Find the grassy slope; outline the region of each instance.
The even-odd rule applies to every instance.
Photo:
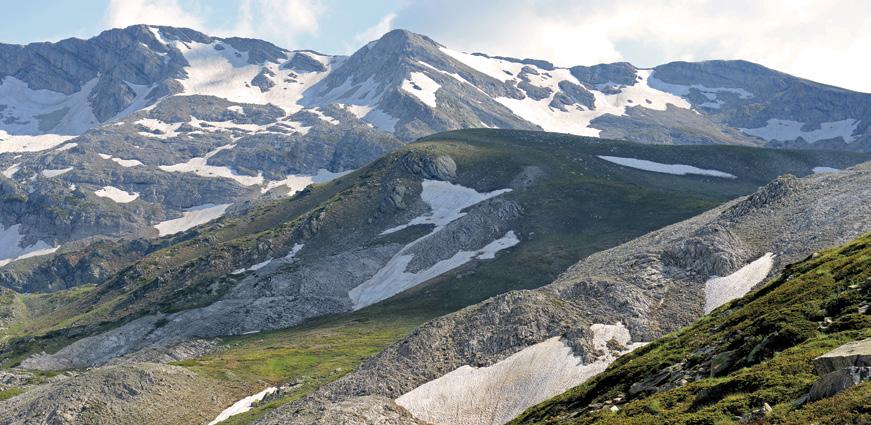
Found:
[[[528,410],[514,423],[583,423],[626,424],[668,423],[679,424],[713,424],[730,423],[767,403],[774,408],[761,422],[776,423],[871,423],[871,382],[854,387],[834,397],[796,408],[792,403],[807,392],[817,377],[813,370],[812,359],[849,341],[871,337],[871,314],[859,310],[871,300],[871,233],[845,245],[792,265],[778,278],[744,297],[719,308],[696,323],[619,359],[604,372],[586,383]],[[697,369],[705,372],[685,385],[631,398],[616,414],[607,409],[586,409],[592,403],[599,403],[628,392],[629,386],[681,362],[691,376]],[[708,374],[710,359],[724,359],[729,353],[736,360],[715,376]],[[827,317],[832,319],[831,324],[824,324]]]

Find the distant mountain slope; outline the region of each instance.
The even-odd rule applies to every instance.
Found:
[[[406,141],[439,131],[475,127],[534,129],[653,143],[700,144],[714,143],[828,148],[857,151],[870,151],[871,95],[814,83],[743,61],[674,62],[645,70],[626,63],[561,68],[540,60],[524,60],[458,52],[421,35],[397,29],[362,47],[350,57],[325,55],[311,51],[289,51],[260,40],[212,37],[190,29],[141,25],[110,30],[88,40],[70,39],[54,43],[0,46],[0,126],[7,144],[26,141],[13,135],[74,135],[149,106],[169,95],[213,95],[236,103],[274,104],[290,115],[305,107],[342,107],[361,119]]]
[[[695,324],[658,340],[620,359],[604,372],[588,382],[525,412],[515,423],[609,423],[643,424],[651,421],[673,423],[724,423],[740,421],[758,423],[865,423],[871,420],[868,405],[870,384],[855,386],[834,397],[797,406],[819,378],[814,371],[813,359],[845,343],[871,337],[871,318],[867,312],[871,291],[871,236],[867,235],[845,245],[817,253],[801,262],[786,267],[782,275],[753,292],[718,309]]]
[[[0,253],[0,265],[74,248],[90,238],[144,237],[165,234],[245,208],[247,204],[302,188],[310,181],[322,182],[364,164],[412,140],[445,130],[490,127],[548,131],[661,144],[719,144],[871,151],[869,108],[871,95],[820,85],[743,61],[676,62],[644,70],[627,63],[561,68],[541,60],[524,60],[458,52],[421,35],[402,30],[391,31],[347,57],[326,55],[308,50],[289,51],[261,40],[213,37],[190,29],[138,25],[106,31],[90,39],[0,46],[0,193],[7,202],[0,205],[0,236],[13,247]],[[48,289],[64,288],[65,283],[55,282]]]
[[[856,154],[709,146],[654,146],[537,132],[470,130],[443,134],[410,145],[352,173],[285,200],[250,207],[243,216],[228,217],[156,242],[102,244],[58,255],[24,260],[3,275],[11,287],[19,288],[20,282],[63,282],[63,287],[92,283],[55,310],[35,311],[6,337],[45,335],[46,339],[23,339],[5,349],[7,356],[20,356],[21,344],[64,343],[124,324],[121,328],[75,344],[56,355],[31,362],[32,367],[52,368],[100,364],[121,354],[153,346],[167,347],[190,338],[204,338],[286,327],[315,316],[358,309],[397,296],[421,312],[446,313],[510,289],[535,287],[546,283],[579,258],[712,207],[729,198],[749,192],[767,180],[788,171],[804,175],[821,165],[841,167],[857,162]],[[428,282],[427,291],[403,298],[403,292]],[[637,161],[629,166],[619,165],[620,158]],[[100,272],[66,274],[69,269]],[[37,297],[21,296],[24,304]],[[119,331],[126,342],[117,344]],[[98,341],[117,341],[106,346]]]
[[[551,284],[535,290],[509,292],[424,324],[406,337],[366,362],[361,368],[305,399],[272,412],[261,423],[284,423],[324,416],[336,402],[352,403],[360,396],[377,403],[399,404],[420,420],[448,424],[472,423],[495,424],[506,422],[527,408],[560,393],[602,371],[619,355],[693,322],[704,313],[746,293],[770,275],[824,247],[843,243],[866,232],[871,226],[869,179],[871,175],[871,162],[842,172],[798,178],[787,175],[776,179],[749,196],[734,200],[686,221],[668,226],[616,247],[593,254],[567,269]],[[740,171],[710,165],[702,167],[741,175]]]

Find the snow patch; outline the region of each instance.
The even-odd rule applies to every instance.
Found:
[[[99,153],[98,154],[99,157],[105,160],[110,160],[126,168],[137,166],[145,165],[141,161],[134,159],[125,159],[117,158],[107,154]]]
[[[78,144],[74,142],[72,143],[65,144],[55,149],[55,152],[62,152],[73,148],[79,145]]]
[[[592,120],[606,114],[625,117],[628,107],[642,107],[654,110],[665,111],[669,105],[689,110],[691,106],[684,98],[652,88],[647,84],[652,70],[636,70],[636,84],[620,87],[620,92],[608,94],[595,90],[589,91],[594,97],[594,109],[588,109],[581,105],[569,105],[566,112],[549,106],[555,95],[561,91],[558,84],[564,81],[580,84],[568,69],[559,68],[545,72],[552,77],[543,77],[545,71],[542,71],[535,82],[540,87],[550,88],[552,93],[549,97],[539,100],[530,98],[516,99],[504,97],[494,99],[522,118],[540,126],[546,131],[561,132],[593,137],[598,137],[601,130],[591,127]]]
[[[655,78],[652,74],[649,79],[649,85],[653,88],[680,96],[685,97],[689,95],[692,90],[697,90],[709,100],[698,106],[715,109],[719,109],[725,102],[718,98],[718,93],[731,93],[736,95],[742,99],[749,99],[754,97],[754,94],[741,88],[721,87],[710,88],[699,84],[686,85],[667,83]]]
[[[58,250],[60,246],[53,247],[45,242],[40,240],[31,245],[25,246],[20,245],[24,237],[20,232],[21,224],[16,224],[7,228],[0,224],[0,268],[10,263],[21,259],[50,254]]]
[[[135,192],[127,192],[121,189],[111,186],[104,186],[104,187],[94,192],[95,195],[101,197],[108,198],[112,200],[117,203],[127,203],[131,202],[139,197],[139,193]]]
[[[303,92],[329,74],[330,60],[321,61],[329,68],[324,72],[309,72],[299,73],[290,69],[283,69],[277,63],[248,64],[248,53],[238,51],[228,44],[218,41],[207,44],[193,42],[187,43],[172,41],[171,44],[181,51],[190,66],[185,68],[187,78],[178,80],[184,88],[183,95],[193,95],[197,94],[217,96],[237,103],[272,104],[282,108],[289,114],[302,109],[298,102],[303,98]],[[275,85],[265,92],[250,82],[265,68],[275,76],[269,77]],[[216,50],[215,45],[221,45],[222,50]],[[320,61],[313,53],[308,55]]]
[[[585,364],[560,337],[554,337],[526,348],[490,366],[478,368],[465,365],[437,379],[428,382],[397,398],[395,402],[408,410],[417,418],[428,422],[446,425],[500,425],[512,419],[529,407],[548,399],[584,382],[602,371],[619,356],[643,344],[630,344],[631,338],[628,330],[619,322],[614,325],[595,324],[590,327],[593,334],[592,343],[595,349],[602,353],[593,363]],[[607,345],[612,339],[626,349],[615,353]]]
[[[491,198],[511,191],[511,189],[504,189],[483,193],[478,192],[474,189],[444,181],[432,180],[427,179],[422,182],[421,199],[431,207],[429,212],[413,219],[408,223],[383,231],[381,235],[392,233],[414,225],[425,224],[433,224],[437,227],[431,232],[433,233],[440,230],[449,223],[465,215],[461,211],[470,206]]]
[[[261,189],[262,194],[279,187],[288,187],[288,197],[304,189],[311,184],[321,183],[329,181],[342,176],[350,172],[350,170],[336,173],[323,169],[319,169],[315,175],[288,175],[286,179],[267,182]]]
[[[169,172],[192,173],[205,177],[222,178],[227,178],[235,181],[244,186],[250,186],[263,184],[264,179],[261,173],[256,176],[250,176],[238,174],[231,167],[223,166],[214,166],[208,164],[208,159],[212,157],[221,151],[234,148],[234,144],[219,147],[209,152],[203,157],[198,157],[192,158],[186,162],[172,165],[164,165],[158,166],[161,170]]]
[[[443,181],[423,180],[421,197],[430,206],[431,212],[413,219],[407,224],[386,230],[382,234],[391,233],[415,224],[431,224],[436,225],[430,232],[404,246],[373,276],[350,291],[348,295],[353,302],[355,310],[378,302],[463,265],[474,259],[495,259],[495,253],[518,244],[519,240],[513,231],[509,231],[502,237],[489,243],[480,249],[472,251],[459,251],[449,258],[439,261],[425,270],[414,273],[405,271],[415,255],[407,253],[412,247],[440,231],[449,223],[465,215],[461,211],[470,206],[510,191],[505,189],[484,193],[479,193],[473,189]]]
[[[415,97],[425,104],[433,108],[437,108],[436,97],[436,92],[442,86],[423,73],[421,72],[411,72],[408,79],[404,80],[401,85],[401,89]]]
[[[177,137],[180,133],[176,132],[183,123],[182,122],[172,123],[167,123],[160,120],[148,118],[143,118],[133,123],[145,127],[152,131],[140,131],[139,134],[148,137],[161,139],[165,139]]]
[[[853,135],[857,128],[860,121],[853,119],[848,119],[837,121],[821,123],[819,129],[807,131],[801,129],[807,125],[798,121],[779,119],[769,119],[766,126],[752,129],[744,128],[739,128],[743,133],[769,141],[792,141],[801,138],[809,143],[814,143],[818,141],[838,138],[842,138],[846,143],[851,143],[856,139]]]
[[[159,223],[154,226],[158,231],[160,236],[170,235],[181,232],[202,224],[206,223],[222,216],[226,210],[231,204],[205,204],[189,208],[184,211],[181,218],[164,221]]]
[[[499,59],[491,58],[457,51],[444,47],[440,47],[441,51],[469,67],[498,80],[504,82],[511,80],[519,73],[524,65]]]
[[[256,394],[243,398],[224,410],[214,419],[207,425],[214,425],[224,421],[231,417],[248,411],[253,408],[254,403],[261,401],[265,396],[277,391],[277,387],[270,387]]]
[[[15,163],[3,170],[2,175],[6,177],[7,178],[13,178],[14,174],[20,169],[21,163]]]
[[[137,166],[141,166],[144,165],[141,161],[133,159],[124,159],[112,157],[111,160],[116,163],[126,168]]]
[[[76,136],[66,136],[54,134],[32,135],[9,135],[6,131],[0,130],[0,153],[37,152],[53,148],[75,137]]]
[[[42,175],[47,178],[51,178],[59,176],[64,174],[75,169],[72,167],[66,167],[68,168],[58,169],[46,169],[41,171]]]
[[[238,105],[231,105],[233,106],[228,106],[226,109],[232,112],[242,114],[244,111],[243,107],[242,107]]]
[[[609,156],[597,155],[600,159],[623,166],[647,171],[677,175],[685,175],[689,174],[713,176],[715,177],[736,179],[736,176],[722,171],[710,169],[703,169],[688,165],[682,164],[667,164],[633,158],[629,158]]]
[[[823,166],[816,166],[818,167],[813,167],[812,172],[815,174],[833,173],[841,171],[840,169],[836,168],[829,167]]]
[[[339,125],[340,121],[337,119],[326,115],[318,108],[314,108],[312,109],[307,109],[307,111],[311,112],[317,116],[321,120],[329,124],[335,125]]]
[[[98,77],[86,82],[78,92],[69,95],[45,89],[31,90],[26,83],[8,75],[0,81],[0,98],[8,107],[0,112],[0,131],[18,135],[34,135],[49,132],[59,135],[77,135],[100,124],[93,112],[88,98],[98,81]]]
[[[353,302],[355,310],[371,305],[459,267],[475,259],[493,259],[498,251],[508,248],[517,244],[519,240],[513,231],[509,231],[501,238],[494,241],[475,251],[459,251],[449,258],[438,262],[427,269],[415,273],[406,271],[408,265],[415,255],[406,253],[408,248],[423,238],[417,240],[406,246],[390,259],[387,264],[370,279],[354,288],[348,293]]]
[[[713,277],[706,281],[705,286],[705,305],[704,310],[706,314],[709,313],[718,307],[734,299],[742,297],[754,287],[765,279],[773,267],[775,255],[769,252],[726,277]]]

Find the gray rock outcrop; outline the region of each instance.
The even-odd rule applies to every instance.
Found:
[[[808,401],[815,401],[832,396],[846,389],[865,381],[871,380],[871,339],[866,339],[849,343],[839,347],[813,360],[816,373],[820,376],[819,380],[813,384],[808,395]]]

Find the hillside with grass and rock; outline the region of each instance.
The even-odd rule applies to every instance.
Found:
[[[528,410],[512,423],[614,423],[639,424],[661,421],[671,423],[863,423],[871,419],[868,409],[871,323],[868,310],[871,299],[871,237],[865,235],[844,245],[816,252],[806,259],[789,265],[783,271],[746,296],[723,305],[691,326],[664,337],[618,360],[604,372],[584,384]]]
[[[261,424],[323,417],[333,404],[363,397],[383,403],[394,403],[410,411],[418,420],[441,423],[504,423],[532,406],[586,381],[625,353],[690,324],[703,315],[761,285],[767,277],[779,274],[786,266],[827,247],[847,242],[867,231],[869,224],[867,181],[870,175],[867,162],[844,172],[800,178],[785,176],[775,179],[751,195],[731,201],[695,217],[587,257],[565,271],[551,284],[535,290],[510,292],[428,322],[366,362],[359,369],[310,396],[271,413]],[[555,367],[566,369],[553,375]]]
[[[174,363],[254,395],[266,384],[281,388],[269,403],[285,404],[343,376],[426,321],[511,290],[536,288],[551,282],[578,259],[703,212],[786,173],[815,176],[809,179],[833,182],[863,175],[854,170],[818,175],[819,167],[844,168],[863,160],[863,155],[820,151],[797,151],[715,146],[658,146],[538,132],[469,130],[436,135],[407,146],[352,173],[306,189],[291,197],[252,205],[246,210],[165,238],[135,242],[97,242],[79,251],[57,254],[54,261],[19,269],[19,276],[53,276],[55,265],[69,263],[85,270],[102,269],[106,276],[72,284],[70,289],[40,293],[4,292],[3,343],[0,354],[4,365],[30,371],[71,371],[147,362]],[[642,339],[627,337],[635,323],[616,324],[617,311],[614,322],[596,328],[597,341],[621,340],[628,347]],[[696,308],[694,298],[685,304],[666,305],[660,315],[690,321]],[[842,222],[861,214],[861,207],[849,208],[863,196],[861,190],[837,202]],[[301,333],[333,341],[327,349],[303,345],[292,336]],[[732,263],[714,263],[723,276],[752,253],[741,251]],[[554,328],[585,320],[574,312],[564,311]],[[536,306],[546,312],[562,303],[548,295]],[[746,208],[755,212],[757,202],[767,205],[769,195],[756,195]],[[312,354],[331,369],[306,369]],[[572,386],[584,373],[570,375],[563,385]],[[390,403],[383,404],[385,414],[403,411]],[[580,342],[562,357],[569,360],[584,343]],[[783,187],[804,187],[790,176]],[[520,313],[516,317],[520,322],[539,313]],[[40,392],[37,382],[20,388]],[[538,397],[550,396],[553,388],[544,388]],[[500,354],[471,363],[480,366]],[[531,340],[545,335],[537,331],[527,335]],[[349,400],[350,406],[365,406],[360,400]]]

